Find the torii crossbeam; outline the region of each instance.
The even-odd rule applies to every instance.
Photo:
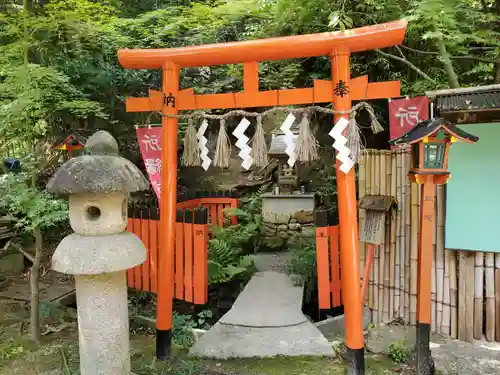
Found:
[[[128,98],[126,104],[128,112],[151,111],[160,111],[165,115],[176,115],[179,110],[200,110],[204,109],[262,107],[332,102],[335,110],[348,111],[353,100],[400,97],[400,82],[369,83],[366,76],[350,80],[350,53],[394,46],[403,43],[407,22],[400,20],[346,31],[197,46],[167,49],[123,49],[118,51],[118,60],[123,67],[129,69],[163,69],[162,92],[151,90],[149,98]],[[343,297],[345,310],[346,346],[351,357],[349,364],[349,374],[364,374],[364,344],[362,324],[362,301],[360,287],[360,274],[355,175],[354,169],[346,174],[339,170],[340,164],[337,159],[337,192],[338,196]],[[157,357],[161,359],[169,356],[172,322],[172,305],[174,286],[174,253],[177,171],[177,148],[178,118],[162,116],[162,166],[160,207],[161,211],[161,225],[159,273],[157,306],[163,312],[157,315]],[[301,58],[314,56],[330,56],[332,68],[332,81],[315,80],[313,88],[267,91],[259,91],[258,61]],[[244,91],[239,93],[204,95],[195,95],[192,89],[179,90],[179,72],[181,68],[229,64],[244,63]],[[335,115],[335,122],[348,114]],[[340,83],[345,90],[334,90]]]

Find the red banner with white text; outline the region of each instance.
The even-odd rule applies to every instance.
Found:
[[[429,101],[426,96],[412,98],[391,100],[389,103],[389,113],[390,139],[392,140],[401,136],[406,133],[418,123],[429,119]]]
[[[161,184],[161,168],[162,164],[161,157],[161,126],[143,127],[136,128],[137,135],[140,149],[147,172],[151,183],[158,198],[160,200]]]

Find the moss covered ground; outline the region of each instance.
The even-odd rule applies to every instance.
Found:
[[[42,323],[43,341],[39,347],[29,340],[27,325],[28,312],[25,304],[9,301],[0,301],[0,375],[20,374],[25,375],[79,375],[76,311],[55,306],[44,306]],[[155,345],[154,336],[145,330],[134,330],[131,334],[131,344],[133,371],[135,375],[272,375],[337,375],[346,374],[345,363],[340,359],[308,358],[285,358],[236,360],[220,361],[193,359],[188,357],[185,351],[175,347],[171,359],[166,362],[156,362],[154,358]],[[367,374],[379,375],[392,373],[393,364],[384,357],[367,356]]]

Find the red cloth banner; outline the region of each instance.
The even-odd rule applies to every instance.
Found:
[[[418,123],[429,119],[429,102],[428,97],[422,96],[409,99],[400,99],[389,101],[389,114],[390,136],[391,140],[398,138],[406,133]]]
[[[160,200],[161,184],[161,169],[162,165],[161,156],[161,126],[157,126],[155,127],[142,127],[136,129],[139,145],[145,166],[151,183],[158,198]]]

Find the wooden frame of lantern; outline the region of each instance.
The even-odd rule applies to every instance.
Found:
[[[446,184],[451,176],[448,170],[448,158],[450,145],[458,140],[470,143],[476,143],[478,138],[458,128],[448,121],[441,118],[437,118],[418,123],[415,127],[400,137],[389,142],[394,146],[402,145],[411,147],[412,164],[408,176],[410,181],[421,185],[420,222],[420,232],[418,256],[417,291],[417,374],[434,374],[434,368],[430,350],[431,304],[431,279],[433,252],[433,237],[435,210],[435,185]]]

